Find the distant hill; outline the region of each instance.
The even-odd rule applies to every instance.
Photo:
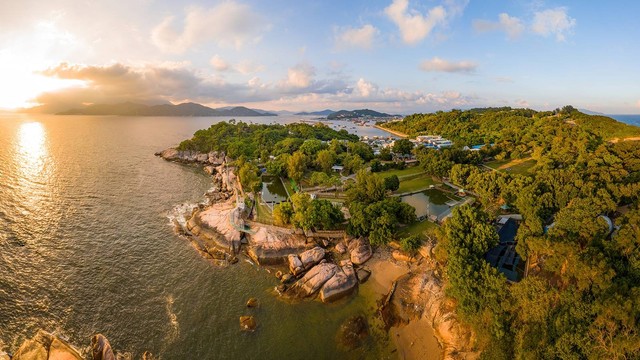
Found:
[[[606,115],[606,114],[586,109],[578,109],[581,113],[589,115]]]
[[[378,112],[373,110],[367,109],[362,109],[356,110],[351,111],[345,110],[341,110],[327,115],[327,119],[331,120],[340,119],[358,118],[367,117],[375,118],[380,117],[390,117],[393,115]]]
[[[275,114],[257,111],[242,106],[226,108],[215,109],[199,104],[190,102],[176,105],[170,104],[155,105],[151,106],[128,102],[115,104],[95,104],[80,108],[76,108],[57,113],[57,115],[107,115],[130,116],[200,116],[204,117],[211,116],[218,116],[225,117],[234,116],[241,117],[264,116],[278,116]]]
[[[296,115],[300,115],[304,116],[308,115],[321,116],[327,116],[335,112],[334,110],[326,109],[321,111],[305,112],[300,112],[293,114]]]

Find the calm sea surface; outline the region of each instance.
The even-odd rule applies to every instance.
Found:
[[[606,115],[617,120],[631,125],[640,126],[640,115]]]
[[[225,269],[217,268],[202,258],[187,241],[174,235],[168,219],[176,205],[198,202],[212,182],[200,169],[167,162],[155,157],[154,152],[176,144],[222,118],[120,117],[1,115],[0,120],[0,340],[7,349],[15,351],[21,342],[39,329],[55,332],[81,347],[89,343],[90,337],[97,332],[106,335],[116,350],[129,352],[137,359],[145,349],[166,359],[315,359],[395,357],[384,342],[370,341],[362,350],[346,353],[336,347],[335,336],[340,324],[348,317],[360,313],[373,314],[374,301],[366,284],[360,288],[358,295],[331,305],[309,302],[286,305],[270,293],[277,283],[274,275],[245,261]],[[252,334],[240,333],[238,319],[245,314],[256,315],[260,329]],[[245,118],[254,122],[291,122],[301,117]],[[252,295],[260,299],[262,307],[252,312],[243,305]],[[359,128],[360,135],[382,135],[378,129]],[[381,332],[373,319],[372,332]]]

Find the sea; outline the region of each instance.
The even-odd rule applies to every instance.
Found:
[[[640,115],[606,115],[618,121],[632,125],[636,126],[640,126]]]
[[[197,167],[168,162],[154,156],[155,152],[174,146],[198,130],[227,119],[207,117],[137,117],[4,114],[0,116],[0,349],[15,352],[21,343],[41,329],[54,333],[86,351],[92,335],[100,333],[108,338],[115,350],[133,359],[139,359],[145,350],[162,359],[380,359],[398,357],[376,317],[376,297],[366,282],[353,296],[329,305],[314,301],[287,304],[275,295],[274,288],[278,283],[273,268],[259,267],[243,257],[238,264],[221,268],[202,258],[187,240],[175,234],[170,221],[182,210],[200,202],[212,183],[210,177]],[[336,338],[339,327],[348,317],[364,314],[369,320],[371,336],[360,349],[349,351],[340,347]],[[363,135],[389,136],[379,129],[336,121],[333,126]],[[235,119],[255,123],[282,123],[300,121],[299,115]],[[239,318],[243,315],[254,315],[258,323],[258,330],[248,334],[240,331]],[[256,310],[244,306],[249,297],[257,297],[261,304]]]

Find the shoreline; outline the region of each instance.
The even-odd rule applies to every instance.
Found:
[[[385,128],[378,125],[374,125],[374,127],[378,129],[389,133],[393,135],[397,136],[401,138],[407,138],[410,136],[401,132]]]
[[[237,229],[230,228],[226,216],[220,216],[214,223],[222,227],[222,231],[208,226],[198,216],[231,199],[224,196],[220,199],[216,194],[223,190],[229,191],[238,186],[232,169],[226,167],[227,157],[223,154],[201,154],[194,152],[179,152],[173,148],[155,154],[166,160],[201,165],[211,175],[214,182],[214,191],[206,194],[207,204],[191,214],[184,214],[187,226],[182,230],[191,237],[199,238],[200,233],[207,234],[207,241],[218,242],[223,241],[228,250],[229,240],[241,246],[231,246],[232,252],[228,254],[227,263],[233,263],[230,259],[237,261],[237,256],[242,253],[262,267],[276,265],[288,267],[291,273],[276,275],[282,281],[275,292],[287,299],[292,300],[332,302],[352,295],[360,286],[363,293],[359,296],[375,296],[378,304],[377,316],[384,320],[386,336],[400,357],[404,359],[462,359],[476,359],[478,354],[471,352],[473,337],[469,330],[458,322],[452,309],[446,305],[442,284],[435,272],[429,249],[413,257],[408,256],[397,258],[393,247],[382,247],[373,252],[367,241],[348,237],[338,240],[308,238],[292,229],[275,227],[248,220],[245,222],[259,226],[239,235]],[[328,301],[324,299],[325,284],[331,284],[331,290],[327,290],[331,297]],[[359,279],[361,270],[371,273],[366,280]],[[316,260],[309,260],[308,252],[321,252],[321,256],[313,256]],[[359,250],[364,245],[365,255],[359,254],[354,258],[354,249]],[[338,289],[338,296],[334,298],[332,292]],[[219,164],[211,159],[223,159]],[[231,234],[233,239],[224,239]],[[304,268],[301,272],[297,270],[300,266]],[[233,181],[228,181],[230,173]],[[392,321],[384,318],[388,315]]]

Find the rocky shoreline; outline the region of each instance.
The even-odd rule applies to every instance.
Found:
[[[189,238],[196,249],[205,257],[213,260],[220,265],[228,265],[237,261],[237,256],[242,253],[259,265],[285,265],[289,272],[278,271],[276,275],[281,281],[276,290],[284,299],[297,300],[318,298],[323,302],[332,302],[349,295],[371,275],[371,269],[363,265],[374,255],[369,242],[363,238],[352,238],[345,235],[341,238],[327,238],[307,237],[303,232],[254,222],[247,218],[248,212],[244,205],[244,195],[230,164],[232,160],[219,152],[201,153],[168,149],[155,154],[166,160],[202,166],[206,172],[212,175],[214,186],[206,195],[206,202],[185,217],[184,226],[179,226],[179,232]],[[479,354],[474,351],[474,339],[470,330],[458,321],[451,303],[446,298],[436,265],[431,255],[432,244],[423,246],[417,256],[411,257],[398,250],[384,251],[376,256],[379,261],[405,264],[410,269],[409,273],[396,280],[380,307],[379,311],[389,326],[402,327],[417,321],[428,323],[433,329],[445,359],[476,359]],[[406,358],[421,358],[418,354],[409,353],[401,355]]]

